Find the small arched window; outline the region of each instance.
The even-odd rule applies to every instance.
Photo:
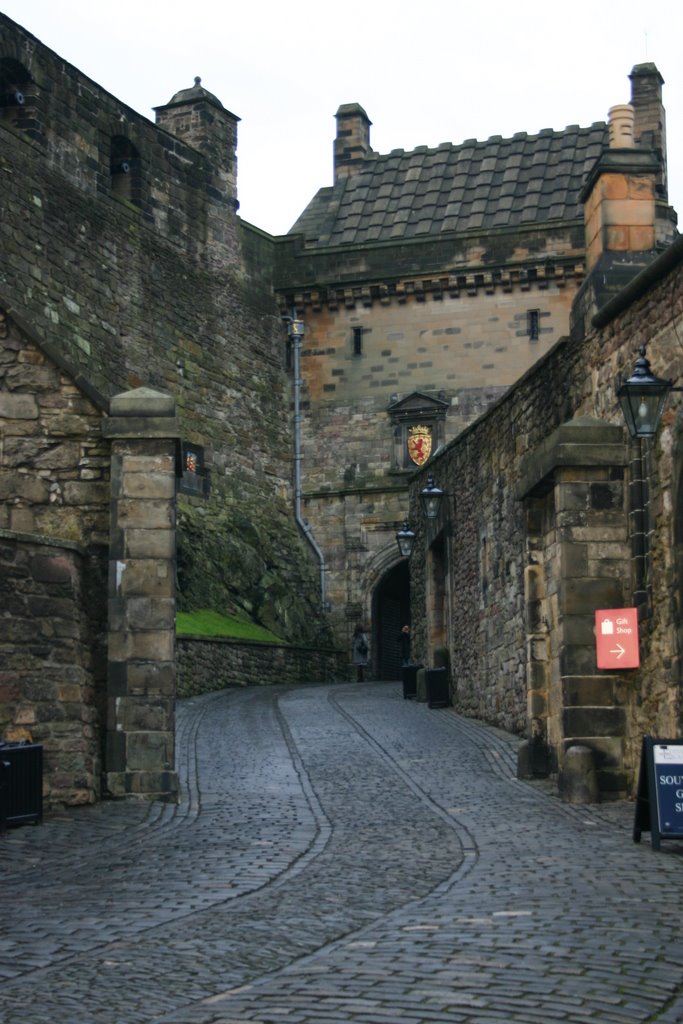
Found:
[[[22,130],[28,131],[35,126],[35,87],[30,74],[24,66],[12,58],[0,58],[0,121]]]
[[[141,202],[141,170],[139,153],[131,141],[124,136],[112,136],[110,150],[110,170],[111,194],[117,198],[139,206]]]

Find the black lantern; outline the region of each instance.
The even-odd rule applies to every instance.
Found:
[[[405,558],[410,558],[413,549],[415,538],[415,534],[411,529],[407,520],[405,520],[402,528],[396,533],[396,539],[401,556]]]
[[[441,505],[442,500],[444,496],[444,492],[436,485],[432,474],[429,474],[426,487],[420,493],[420,499],[425,517],[431,520],[437,519]]]
[[[618,388],[617,393],[625,420],[631,436],[635,438],[654,437],[658,429],[663,408],[667,396],[673,385],[673,381],[656,377],[651,373],[649,361],[646,357],[646,346],[641,345],[633,374]]]

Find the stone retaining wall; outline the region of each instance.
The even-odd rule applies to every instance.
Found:
[[[282,646],[266,643],[239,641],[227,638],[201,638],[184,636],[177,639],[176,646],[178,697],[188,697],[233,686],[266,685],[287,683],[344,681],[349,678],[350,667],[346,656],[337,650]]]
[[[12,614],[3,616],[0,634],[0,738],[13,741],[31,741],[44,747],[44,798],[46,806],[93,803],[99,794],[102,763],[100,726],[104,716],[106,580],[106,548],[87,552],[78,545],[0,529],[0,590],[12,589]]]

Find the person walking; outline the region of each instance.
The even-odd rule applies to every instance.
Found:
[[[356,666],[358,682],[364,682],[364,677],[365,669],[368,664],[369,656],[369,643],[367,633],[363,624],[358,622],[355,627],[352,639],[352,664]]]
[[[402,666],[411,665],[411,634],[409,625],[403,625],[399,638]]]

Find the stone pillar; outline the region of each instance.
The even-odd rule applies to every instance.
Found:
[[[176,681],[175,650],[175,506],[178,430],[173,397],[142,387],[111,399],[110,417],[103,422],[103,434],[111,440],[111,516],[108,607],[108,700],[104,787],[111,795],[169,799],[177,798],[177,777],[174,767],[175,696]]]
[[[629,603],[630,557],[624,476],[626,456],[623,427],[580,416],[556,429],[537,449],[524,458],[520,495],[528,504],[542,505],[546,526],[536,535],[534,547],[533,585],[528,594],[542,596],[551,631],[548,670],[530,672],[528,684],[530,713],[535,709],[538,717],[547,711],[547,738],[560,772],[564,772],[567,750],[578,745],[592,750],[601,794],[614,797],[628,791],[624,757],[628,728],[626,711],[630,698],[630,679],[619,673],[597,671],[594,619],[596,609],[621,607]],[[537,628],[536,605],[527,600],[528,632]]]

